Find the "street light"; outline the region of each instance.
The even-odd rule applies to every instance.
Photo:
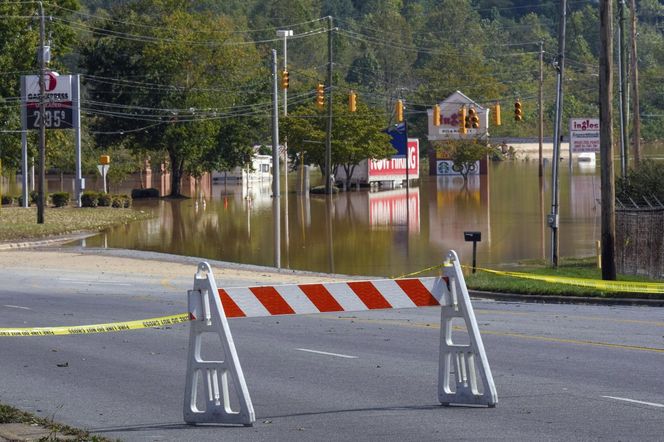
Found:
[[[293,36],[293,30],[277,30],[277,36],[283,38],[283,52],[284,56],[283,71],[285,79],[282,78],[282,82],[285,82],[286,87],[282,87],[283,93],[283,115],[286,116],[288,111],[287,104],[288,84],[289,82],[287,66],[287,38]],[[288,153],[287,140],[284,136],[283,144],[284,148],[284,174],[285,178],[284,183],[284,190],[286,195],[284,212],[285,222],[285,236],[286,248],[288,251],[289,238],[288,223],[289,225],[288,216]],[[278,211],[275,216],[279,216]]]

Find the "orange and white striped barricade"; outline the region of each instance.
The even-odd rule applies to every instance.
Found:
[[[441,306],[441,321],[438,398],[442,405],[486,405],[493,408],[497,402],[497,393],[458,258],[454,251],[450,251],[445,262],[443,277],[436,277],[248,287],[218,289],[208,263],[200,263],[194,281],[194,289],[189,292],[189,304],[192,323],[190,338],[184,413],[186,423],[210,422],[251,425],[255,419],[254,412],[226,318],[369,310],[378,309]],[[201,335],[206,332],[219,333],[227,361],[203,361],[201,357]],[[468,344],[455,343],[452,324],[454,319],[464,321]],[[239,412],[230,410],[228,383],[229,377],[234,384],[240,406]],[[204,401],[197,397],[197,386],[203,372],[207,395]],[[219,384],[224,388],[220,395]],[[205,408],[196,404],[204,402]]]

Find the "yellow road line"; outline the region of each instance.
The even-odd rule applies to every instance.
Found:
[[[546,314],[547,317],[558,319],[577,319],[609,322],[616,323],[638,324],[655,326],[656,327],[664,327],[664,322],[658,321],[623,319],[615,319],[604,317],[583,316],[562,314],[558,313],[559,314]],[[538,312],[513,312],[485,309],[474,309],[476,313],[505,315],[524,316],[534,316],[543,317],[545,314]],[[556,315],[560,318],[555,318]]]

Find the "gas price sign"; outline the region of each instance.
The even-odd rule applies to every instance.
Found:
[[[45,129],[71,129],[73,125],[72,98],[72,75],[60,76],[53,72],[48,72],[44,77],[44,96],[42,97],[40,91],[39,76],[26,76],[24,101],[26,108],[26,129],[39,129],[43,123]],[[44,109],[43,116],[40,110],[40,100],[44,101]]]

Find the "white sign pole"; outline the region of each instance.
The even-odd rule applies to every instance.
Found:
[[[25,99],[26,95],[26,76],[21,76],[20,80],[21,82],[21,126],[22,130],[21,135],[22,157],[22,207],[27,208],[29,205],[28,176],[29,178],[28,161],[27,136],[27,104]]]
[[[74,75],[72,83],[72,92],[73,116],[72,114],[75,143],[75,154],[76,170],[75,185],[74,183],[76,204],[77,207],[82,207],[81,198],[82,191],[84,187],[82,175],[81,156],[81,132],[80,109],[80,75]]]
[[[109,165],[107,164],[99,164],[97,167],[99,172],[102,176],[103,180],[103,193],[107,193],[107,182],[106,178],[109,167]]]

